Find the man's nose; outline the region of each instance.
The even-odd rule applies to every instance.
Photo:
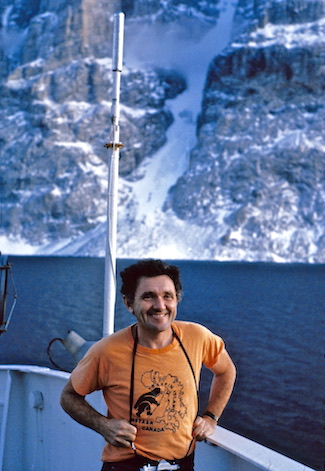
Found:
[[[153,304],[154,309],[158,310],[162,310],[165,309],[166,306],[163,297],[157,296],[154,301],[154,306]]]

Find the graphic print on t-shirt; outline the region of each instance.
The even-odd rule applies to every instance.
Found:
[[[160,432],[166,430],[170,430],[175,433],[180,425],[179,419],[185,417],[187,413],[187,408],[183,401],[184,391],[184,386],[178,377],[170,374],[162,375],[157,371],[151,370],[144,373],[141,378],[141,383],[148,391],[143,393],[136,401],[134,406],[136,410],[136,419],[132,419],[132,423],[147,430]]]

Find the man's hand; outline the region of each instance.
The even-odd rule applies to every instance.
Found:
[[[193,430],[192,434],[194,438],[198,441],[202,441],[212,434],[213,433],[215,429],[216,423],[214,420],[209,417],[205,416],[204,417],[198,416],[195,421],[193,425]]]
[[[130,447],[135,440],[137,431],[136,427],[135,427],[125,420],[111,419],[105,418],[107,417],[102,417],[99,422],[98,428],[98,432],[102,435],[105,440],[114,446],[119,447]]]

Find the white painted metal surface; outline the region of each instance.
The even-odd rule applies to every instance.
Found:
[[[73,421],[61,408],[59,404],[60,394],[69,374],[35,366],[17,366],[0,366],[0,471],[99,471],[101,466],[100,458],[103,441],[99,435]],[[104,410],[100,392],[92,395],[91,402],[95,407]]]
[[[98,434],[80,425],[70,418],[60,407],[59,400],[62,389],[70,374],[36,366],[16,365],[0,365],[0,471],[100,471],[101,466],[100,457],[104,441]],[[210,441],[215,446],[200,442],[197,447],[196,460],[196,471],[255,471],[259,470],[278,471],[313,471],[307,467],[267,448],[218,426]],[[94,407],[105,414],[105,408],[100,391],[87,398]]]
[[[272,471],[313,471],[312,468],[306,466],[255,442],[219,426],[217,426],[213,435],[209,437],[209,443],[202,446],[198,445],[197,449],[196,458],[199,465],[197,471],[208,471],[212,470],[221,471],[255,471],[259,470]],[[204,466],[200,465],[204,462]]]
[[[116,290],[116,258],[117,236],[117,217],[118,195],[118,184],[119,162],[120,134],[119,124],[120,110],[120,85],[123,60],[124,19],[124,13],[114,13],[113,55],[112,60],[113,86],[113,90],[111,116],[112,138],[111,142],[106,145],[112,149],[109,161],[108,168],[109,169],[108,178],[107,209],[107,230],[106,245],[105,268],[104,298],[103,335],[104,337],[114,332],[114,321]]]

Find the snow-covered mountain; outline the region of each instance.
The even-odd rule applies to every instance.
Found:
[[[325,262],[324,208],[325,144],[324,134],[325,42],[325,2],[314,0],[267,1],[240,0],[238,4],[228,0],[199,2],[170,0],[151,2],[138,0],[117,2],[84,0],[51,3],[25,0],[4,0],[1,4],[1,120],[0,124],[1,198],[0,251],[11,253],[103,256],[105,248],[107,168],[108,152],[104,147],[110,136],[112,19],[115,9],[124,9],[126,16],[124,65],[121,89],[121,139],[118,226],[118,256],[136,258],[152,256],[161,258],[317,262]]]

